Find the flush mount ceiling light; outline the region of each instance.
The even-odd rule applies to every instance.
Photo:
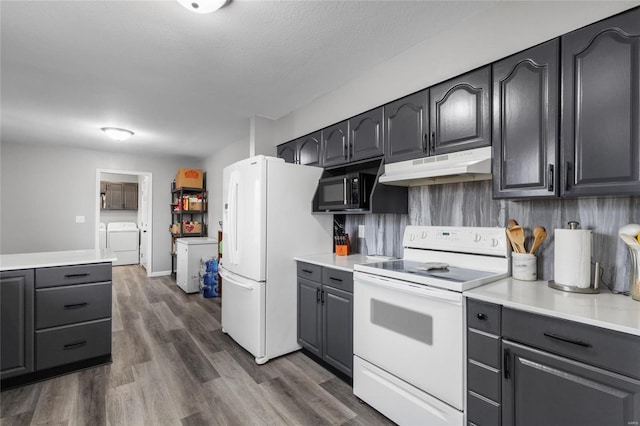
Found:
[[[204,14],[211,13],[216,11],[223,7],[231,1],[229,0],[177,0],[182,6],[191,11],[195,13]]]
[[[135,133],[126,129],[111,127],[104,127],[100,129],[107,134],[111,139],[118,141],[123,141],[131,137]]]

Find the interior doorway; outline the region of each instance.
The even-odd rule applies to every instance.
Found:
[[[109,223],[112,223],[112,231],[116,230],[114,223],[129,225],[135,222],[138,238],[135,254],[126,247],[126,252],[117,253],[119,258],[127,259],[125,264],[139,263],[146,271],[146,276],[151,276],[153,268],[152,261],[153,234],[152,229],[152,173],[136,171],[108,169],[97,169],[96,173],[95,248],[103,248],[109,245],[109,240],[113,243],[122,241],[127,233],[117,234],[108,230]],[[129,201],[132,183],[137,184],[137,191],[134,205]],[[120,193],[112,188],[119,189],[120,184],[124,188],[122,192],[122,200],[118,198]],[[105,186],[105,182],[115,182],[114,186],[110,187],[108,192]],[[121,203],[123,208],[119,209]]]

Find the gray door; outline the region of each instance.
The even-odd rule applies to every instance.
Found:
[[[428,105],[429,89],[422,91],[397,100],[384,106],[384,115],[385,119],[384,130],[385,162],[388,163],[408,160],[428,155],[427,133],[428,129]]]
[[[570,196],[591,195],[636,195],[640,193],[640,7],[628,12],[602,21],[568,34],[562,37],[562,150],[564,170],[561,194]]]
[[[431,141],[430,154],[434,155],[491,145],[491,129],[490,125],[491,115],[490,107],[491,99],[491,70],[489,65],[432,87],[430,91],[430,135]]]
[[[325,167],[334,166],[344,164],[349,161],[348,138],[348,121],[344,121],[331,126],[330,126],[322,130],[322,146],[321,150],[322,156],[322,166]]]
[[[282,144],[277,147],[277,157],[282,158],[288,163],[296,163],[297,158],[296,157],[296,147],[297,141],[291,141],[286,143]]]
[[[382,130],[383,126],[383,106],[349,119],[349,129],[350,133],[349,138],[350,160],[354,161],[381,156],[384,154],[383,134]]]
[[[297,163],[303,165],[320,166],[321,133],[320,130],[297,140]]]
[[[322,338],[321,305],[320,301],[321,297],[321,285],[322,284],[298,277],[297,281],[298,289],[298,343],[305,348],[318,357],[322,357]]]
[[[324,286],[323,305],[323,356],[324,360],[349,376],[352,377],[353,353],[353,294],[326,286]]]
[[[640,418],[640,381],[600,369],[592,366],[503,340],[504,362],[502,420],[502,424],[519,426],[562,425],[598,426],[607,425],[628,425],[637,423]]]
[[[538,197],[552,197],[558,195],[557,152],[559,137],[557,124],[559,107],[558,92],[559,70],[559,38],[517,54],[493,64],[493,194],[493,198]]]
[[[1,339],[0,346],[0,378],[2,379],[32,372],[34,368],[34,277],[33,270],[19,270],[0,273],[0,334]]]

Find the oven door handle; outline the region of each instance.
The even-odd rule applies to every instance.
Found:
[[[355,286],[354,290],[358,288],[358,284],[373,285],[384,288],[411,294],[422,297],[450,303],[457,305],[462,305],[462,293],[446,290],[433,288],[428,286],[374,276],[360,272],[354,270],[354,282]]]

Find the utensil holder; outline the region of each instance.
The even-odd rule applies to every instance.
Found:
[[[627,246],[631,260],[630,283],[629,291],[631,296],[633,300],[640,301],[640,249],[635,248],[633,247]]]
[[[512,253],[512,278],[514,279],[526,281],[533,281],[537,280],[537,258],[535,255],[526,253]]]

